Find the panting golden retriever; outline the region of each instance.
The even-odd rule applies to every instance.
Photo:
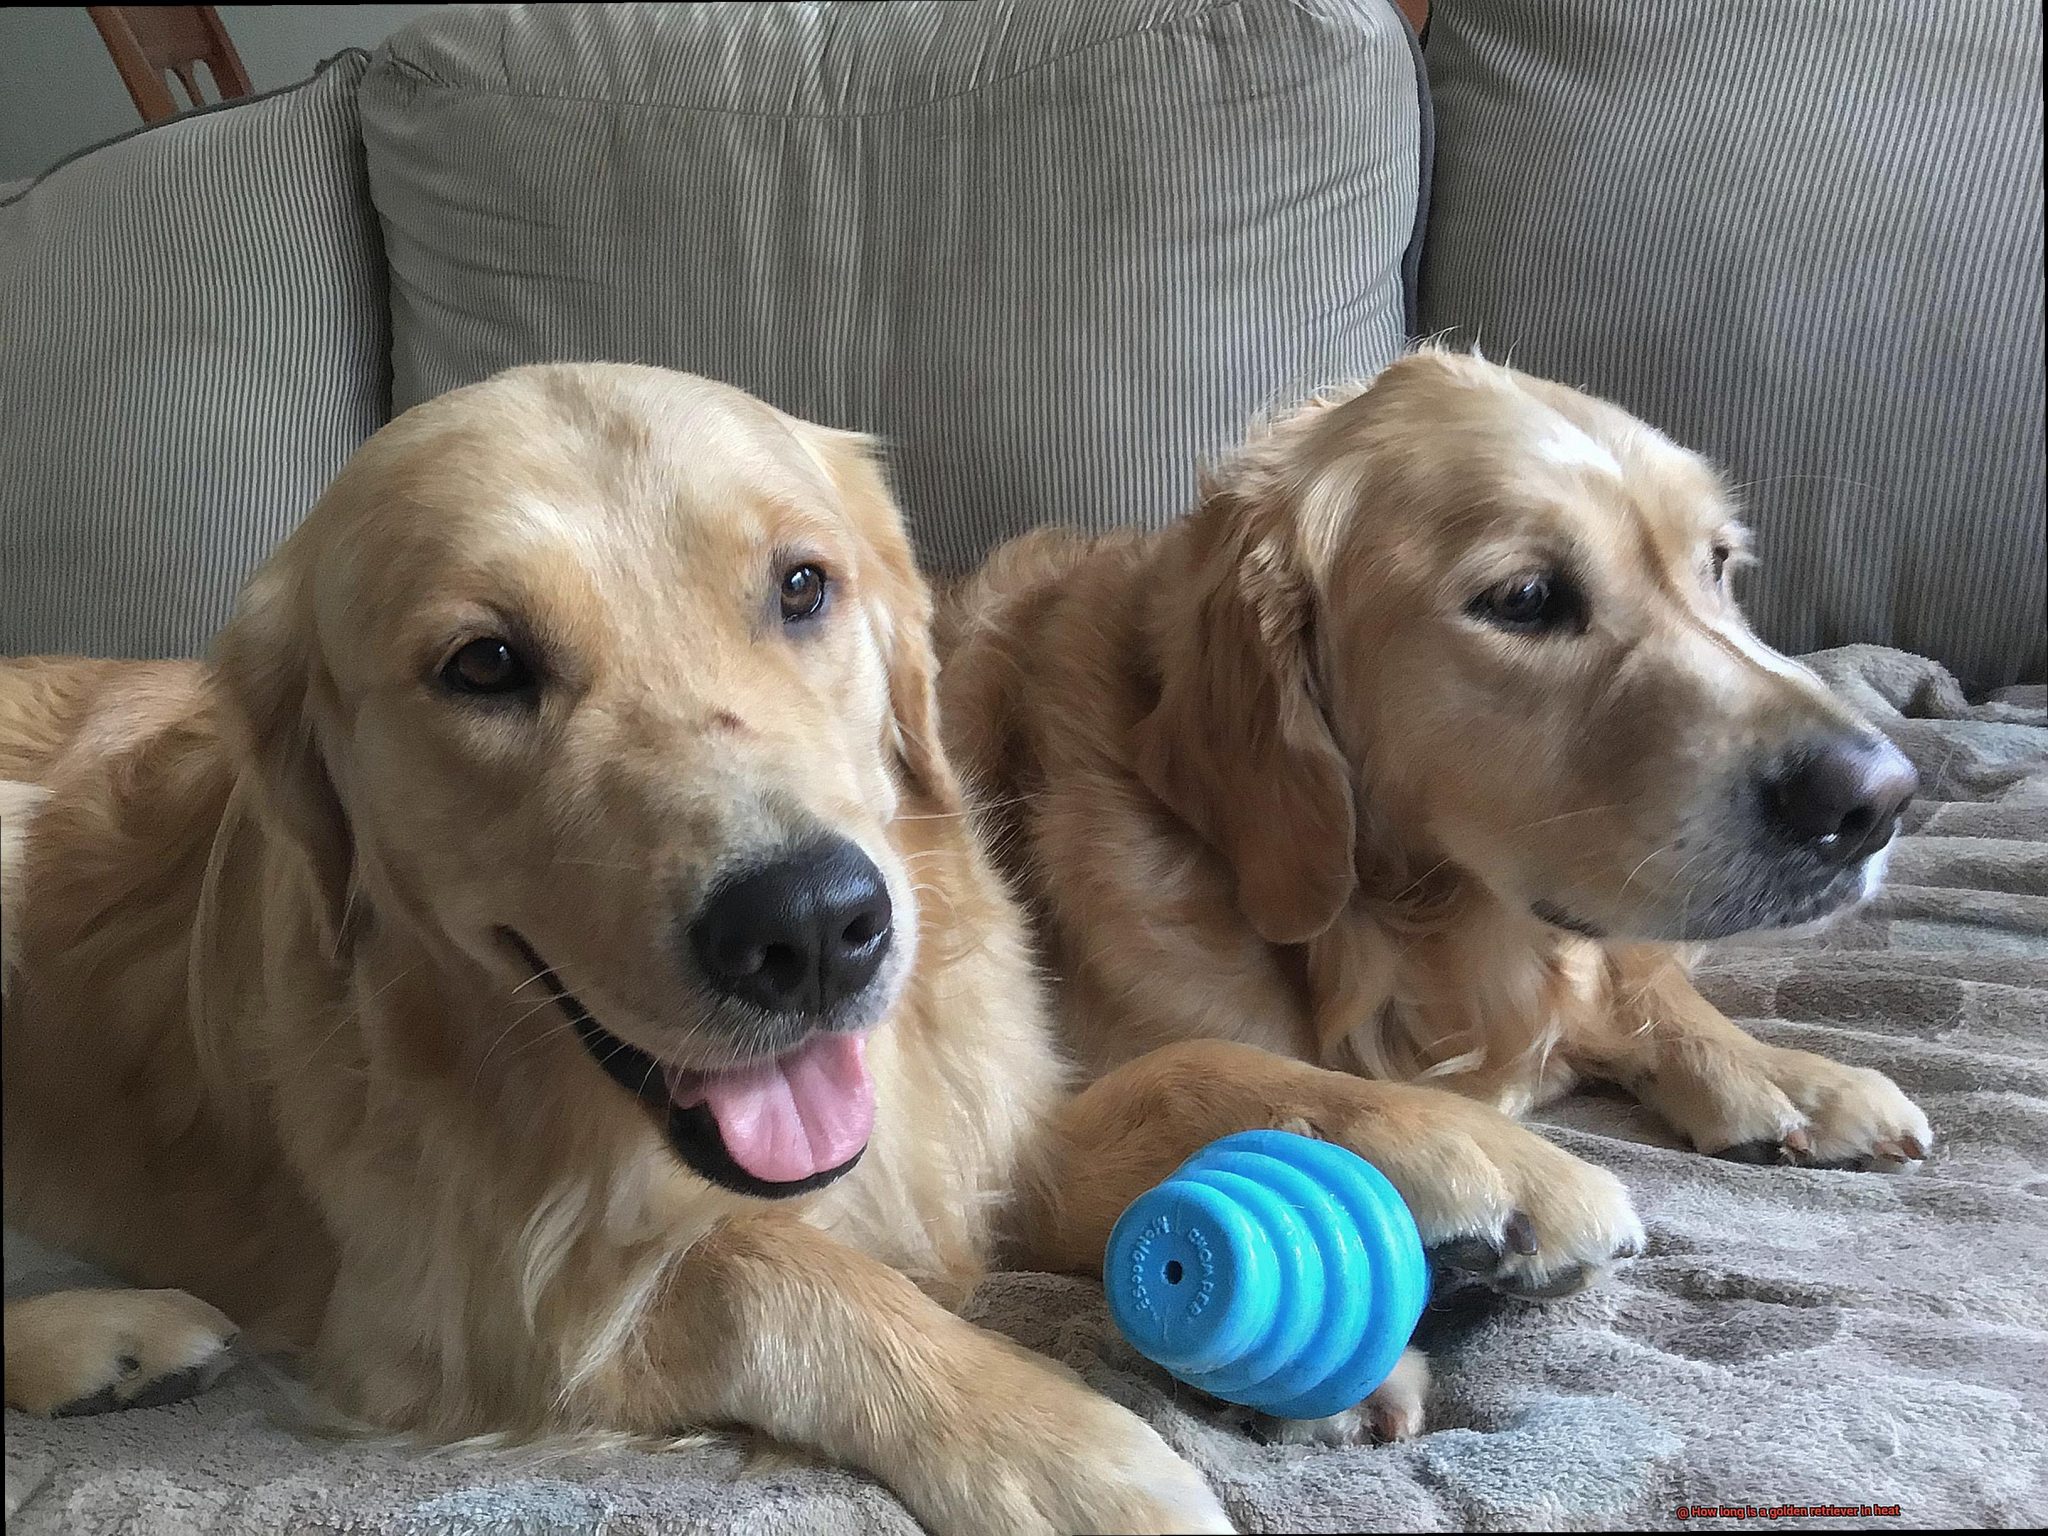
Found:
[[[1218,1500],[1152,1430],[1057,1367],[948,1312],[991,1260],[1090,1271],[1122,1206],[1204,1141],[1247,1126],[1296,1126],[1361,1151],[1403,1190],[1431,1244],[1482,1253],[1510,1289],[1577,1283],[1643,1238],[1620,1184],[1483,1105],[1429,1088],[1371,1082],[1229,1042],[1183,1040],[1069,1093],[1020,914],[976,840],[935,727],[928,599],[868,445],[707,381],[637,367],[524,368],[413,409],[376,435],[250,585],[211,665],[48,660],[0,663],[0,871],[6,912],[5,1161],[9,1221],[155,1290],[72,1291],[7,1305],[6,1398],[38,1412],[149,1401],[217,1370],[230,1332],[301,1352],[312,1382],[353,1419],[440,1439],[744,1425],[873,1471],[937,1531],[1227,1530]],[[1106,947],[1160,930],[1142,905],[1196,878],[1184,860],[1101,921]],[[1194,994],[1180,951],[1131,997],[1152,1018]],[[1238,944],[1219,907],[1201,942]],[[1387,1391],[1412,1408],[1412,1368]]]
[[[1280,420],[1210,478],[1193,515],[1153,536],[1030,535],[1003,548],[941,608],[942,716],[955,764],[990,804],[990,836],[1035,917],[1072,1048],[1097,1073],[1176,1041],[1228,1039],[1386,1080],[1430,1080],[1517,1115],[1586,1078],[1619,1083],[1703,1151],[1746,1160],[1894,1167],[1924,1158],[1934,1142],[1926,1118],[1884,1075],[1754,1041],[1705,1002],[1687,981],[1688,944],[1821,919],[1874,892],[1915,776],[1902,756],[1803,669],[1756,640],[1727,581],[1747,544],[1724,484],[1700,459],[1612,405],[1465,355],[1426,349]]]

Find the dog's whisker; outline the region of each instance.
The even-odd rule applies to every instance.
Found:
[[[1681,903],[1678,931],[1682,933],[1689,931],[1692,902],[1705,878],[1684,887]],[[1707,855],[1709,850],[1701,849],[1683,863],[1672,877],[1672,885],[1677,885],[1687,871]]]
[[[1003,798],[985,799],[970,797],[970,804],[962,811],[949,812],[903,813],[893,819],[904,821],[968,819],[978,814],[1036,803],[1045,796],[1043,791],[1016,793]]]
[[[473,1088],[481,1082],[484,1071],[497,1048],[527,1021],[555,1005],[556,999],[551,996],[536,1003],[506,1025],[493,1039],[478,1061],[472,1084]]]
[[[481,1081],[482,1074],[492,1055],[503,1042],[530,1019],[552,1006],[553,999],[549,999],[537,1004],[515,1018],[496,1034],[478,1062],[472,1086]]]
[[[334,1008],[336,1019],[334,1025],[304,1053],[294,1071],[310,1070],[328,1047],[352,1024],[359,1023],[367,1006],[418,971],[425,962],[416,961],[400,969],[357,1000],[343,1002]]]
[[[1437,861],[1411,880],[1388,899],[1390,903],[1397,904],[1405,900],[1411,893],[1420,888],[1436,874],[1450,865],[1451,860],[1447,857]]]
[[[305,1051],[296,1065],[288,1069],[295,1073],[313,1070],[319,1063],[319,1059],[350,1024],[358,1022],[359,1016],[354,1010],[343,1008],[336,1010],[339,1015],[333,1028]]]
[[[1505,830],[1509,832],[1527,831],[1561,821],[1586,816],[1596,815],[1628,808],[1628,802],[1617,802],[1560,813],[1519,824]]]
[[[1682,838],[1672,840],[1652,849],[1650,853],[1644,856],[1625,878],[1618,890],[1617,895],[1624,895],[1636,877],[1647,865],[1660,856],[1681,846]]]
[[[1848,476],[1820,474],[1791,473],[1763,477],[1734,484],[1730,489],[1737,494],[1773,485],[1795,482],[1828,483],[1849,486],[1888,500],[1897,500],[1896,493],[1874,483]]]
[[[424,965],[425,961],[416,961],[399,970],[374,988],[360,1000],[359,1006],[373,1002],[416,972]]]
[[[564,1019],[536,1033],[507,1052],[504,1059],[508,1062],[518,1056],[563,1034],[572,1032],[575,1028],[573,1021]]]

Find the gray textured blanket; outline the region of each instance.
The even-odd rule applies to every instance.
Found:
[[[1259,1445],[1135,1358],[1113,1334],[1094,1284],[1043,1275],[998,1276],[978,1296],[979,1319],[1071,1364],[1100,1389],[1146,1416],[1207,1472],[1244,1530],[1672,1526],[1680,1509],[1854,1507],[1855,1517],[1783,1515],[1773,1527],[2036,1524],[2048,1513],[2048,838],[2048,700],[2037,686],[1973,707],[1932,663],[1856,646],[1811,661],[1892,733],[1921,769],[1924,790],[1879,902],[1817,941],[1723,948],[1702,970],[1706,993],[1762,1037],[1886,1070],[1920,1100],[1942,1140],[1929,1164],[1906,1176],[1730,1166],[1679,1151],[1649,1117],[1620,1099],[1580,1096],[1551,1112],[1551,1135],[1625,1177],[1652,1236],[1649,1252],[1606,1285],[1566,1301],[1498,1310],[1456,1335],[1440,1354],[1428,1434],[1401,1448],[1333,1450]],[[296,1437],[271,1422],[278,1392],[245,1373],[186,1404],[50,1423],[7,1415],[7,1529],[20,1535],[284,1530],[430,1533],[916,1531],[894,1498],[867,1478],[779,1457],[768,1463],[726,1438],[663,1454],[615,1453],[548,1462],[407,1452]],[[10,1249],[10,1292],[33,1283],[31,1260]]]

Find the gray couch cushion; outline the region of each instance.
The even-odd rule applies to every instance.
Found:
[[[1438,0],[1428,51],[1437,122],[1435,187],[1421,292],[1423,326],[1477,333],[1487,353],[1611,396],[1720,460],[1742,486],[1766,564],[1746,580],[1747,602],[1764,631],[1789,651],[1871,640],[1934,656],[1979,685],[2041,679],[2048,670],[2048,562],[2044,562],[2042,12],[2031,0],[1870,0],[1858,5],[1789,5],[1780,0],[1582,0],[1534,9],[1523,0]]]
[[[1386,0],[1034,0],[1034,4],[459,8],[428,17],[386,43],[362,89],[365,140],[392,268],[395,403],[401,407],[524,360],[608,358],[664,364],[727,379],[803,416],[884,435],[923,555],[942,569],[968,565],[997,540],[1050,520],[1093,528],[1162,522],[1189,503],[1198,455],[1231,443],[1254,411],[1333,378],[1376,371],[1404,341],[1400,266],[1417,207],[1418,103],[1408,37]]]
[[[367,57],[344,54],[304,86],[141,130],[65,163],[0,205],[0,654],[55,652],[142,656],[199,654],[225,619],[242,578],[302,515],[350,453],[385,417],[388,395],[381,257],[362,168],[354,95]]]

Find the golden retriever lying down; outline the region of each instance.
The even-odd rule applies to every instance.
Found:
[[[1725,487],[1701,460],[1610,404],[1470,357],[1429,350],[1283,419],[1212,478],[1194,515],[1155,535],[1099,539],[1043,531],[1004,546],[940,614],[943,718],[954,762],[991,805],[991,835],[1035,915],[1071,1045],[1096,1072],[1193,1038],[1236,1041],[1385,1080],[1426,1079],[1517,1114],[1588,1078],[1619,1083],[1705,1152],[1753,1161],[1892,1166],[1924,1158],[1934,1141],[1924,1115],[1883,1075],[1753,1041],[1688,985],[1684,943],[1816,921],[1872,894],[1915,776],[1903,757],[1800,667],[1762,645],[1744,624],[1726,579],[1746,548]]]
[[[1131,1062],[1069,1098],[1018,913],[975,840],[935,730],[928,599],[865,441],[796,421],[732,389],[647,368],[567,366],[520,370],[416,408],[376,435],[249,587],[213,666],[41,660],[0,663],[0,769],[8,955],[4,1074],[8,1219],[156,1290],[67,1292],[6,1307],[6,1398],[38,1412],[146,1401],[205,1378],[237,1325],[262,1344],[297,1348],[329,1401],[358,1420],[441,1438],[746,1425],[874,1472],[939,1531],[1227,1530],[1216,1498],[1149,1427],[1047,1362],[948,1313],[991,1259],[1089,1271],[1121,1207],[1202,1142],[1247,1126],[1295,1125],[1356,1148],[1399,1185],[1433,1244],[1487,1247],[1504,1282],[1539,1289],[1637,1248],[1642,1233],[1619,1184],[1482,1105],[1431,1089],[1372,1082],[1223,1041],[1185,1042]],[[1164,969],[1145,984],[1179,997],[1186,977]],[[1409,1405],[1412,1370],[1387,1390]]]

